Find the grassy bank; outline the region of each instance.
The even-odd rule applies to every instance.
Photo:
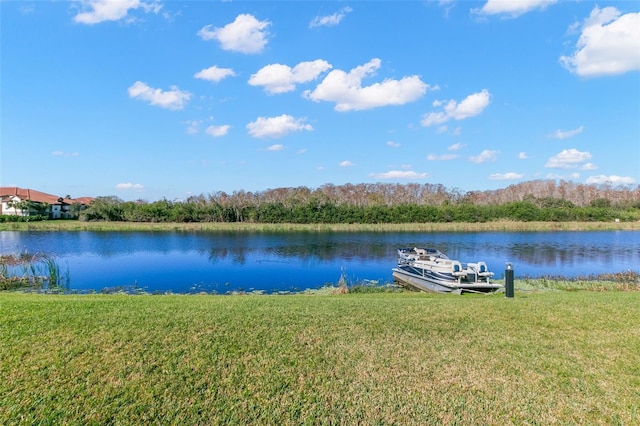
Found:
[[[58,220],[32,222],[0,223],[0,231],[5,230],[81,231],[237,231],[270,232],[305,231],[320,232],[324,231],[337,232],[360,232],[364,231],[381,232],[470,232],[493,231],[548,231],[559,230],[566,231],[593,230],[640,230],[640,222],[532,222],[498,221],[479,223],[424,223],[402,224],[280,224],[258,223],[168,223],[132,222],[89,222]]]
[[[438,424],[637,424],[640,420],[640,373],[640,292],[567,292],[517,293],[513,300],[500,295],[466,297],[410,293],[388,294],[351,294],[335,296],[134,296],[112,295],[52,296],[13,293],[0,295],[0,424]]]

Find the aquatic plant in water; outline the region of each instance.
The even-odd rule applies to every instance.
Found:
[[[612,290],[621,291],[640,291],[640,272],[636,272],[629,270],[620,272],[580,276],[575,277],[553,276],[544,276],[536,278],[526,277],[519,281],[519,290],[552,290],[575,291],[581,290],[600,291],[608,291]]]
[[[45,254],[33,254],[26,252],[16,255],[10,254],[4,255],[0,255],[0,290],[36,290],[48,292],[56,292],[66,289],[69,284],[69,278],[68,273],[61,271],[60,267],[54,258]]]

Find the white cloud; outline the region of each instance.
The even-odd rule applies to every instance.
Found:
[[[131,20],[128,14],[129,10],[141,9],[146,13],[157,13],[161,10],[162,6],[159,2],[155,1],[150,2],[146,2],[139,0],[82,0],[81,5],[82,11],[73,17],[74,22],[85,24],[96,24],[105,21],[117,21],[125,18]]]
[[[175,86],[171,86],[171,89],[167,91],[152,88],[145,83],[140,81],[138,81],[128,88],[129,97],[140,99],[148,102],[153,105],[172,110],[178,110],[183,109],[192,96],[189,92],[180,90]]]
[[[576,180],[580,178],[580,174],[576,172],[567,175],[563,175],[551,173],[547,174],[545,178],[547,179],[564,180]]]
[[[201,121],[195,120],[188,120],[184,122],[183,123],[187,125],[187,129],[186,130],[188,134],[197,134],[199,131],[199,127],[201,123]]]
[[[591,159],[592,155],[588,152],[581,152],[576,149],[572,148],[573,149],[566,149],[555,155],[551,157],[545,165],[545,167],[550,168],[567,169],[578,168],[580,164],[590,159]]]
[[[478,9],[472,9],[472,12],[483,15],[507,15],[512,17],[516,17],[531,11],[538,9],[543,9],[557,2],[559,0],[488,0],[483,7]]]
[[[521,173],[511,172],[507,172],[509,173],[495,173],[490,175],[489,178],[491,180],[513,180],[522,179],[525,175]]]
[[[314,130],[312,126],[304,123],[305,119],[301,118],[295,118],[286,114],[275,117],[260,117],[255,121],[250,123],[246,126],[251,136],[259,138],[279,138],[296,131],[301,131],[303,130],[310,131]]]
[[[563,130],[559,129],[557,130],[553,133],[553,137],[557,139],[564,139],[569,138],[581,133],[584,129],[584,126],[579,126],[578,128],[571,130]]]
[[[499,152],[500,151],[488,150],[484,150],[477,156],[471,156],[469,159],[470,161],[478,164],[490,161],[495,161]]]
[[[222,125],[218,126],[214,125],[211,125],[206,128],[206,133],[212,136],[216,137],[220,137],[226,135],[231,127],[230,125]]]
[[[488,90],[485,89],[480,92],[469,95],[459,103],[454,100],[444,101],[436,101],[432,104],[435,108],[444,105],[444,110],[440,112],[435,112],[424,114],[421,124],[426,127],[441,124],[450,120],[461,120],[475,116],[479,114],[489,105],[491,96]]]
[[[387,141],[386,144],[390,147],[397,148],[401,146],[401,144],[393,141]]]
[[[222,49],[248,54],[261,53],[268,41],[268,33],[267,28],[271,23],[268,21],[260,21],[250,14],[239,14],[234,21],[221,28],[212,28],[212,25],[208,25],[202,28],[197,34],[204,40],[217,40],[221,45]]]
[[[640,70],[640,12],[622,15],[615,7],[606,7],[602,9],[596,6],[582,24],[582,32],[577,43],[575,52],[568,56],[561,56],[559,60],[562,65],[571,72],[581,76],[596,76],[618,74]]]
[[[402,105],[417,100],[425,94],[429,86],[421,81],[418,76],[403,77],[401,80],[385,79],[380,83],[376,83],[362,88],[362,79],[375,73],[381,66],[381,60],[376,58],[365,64],[352,69],[347,73],[341,70],[332,70],[314,90],[305,92],[305,97],[314,101],[336,102],[335,111],[363,110],[390,105]]]
[[[21,5],[18,10],[23,14],[26,15],[32,14],[35,10],[35,6],[33,5]]]
[[[64,157],[77,157],[81,155],[77,152],[72,152],[70,153],[58,150],[51,152],[51,155],[55,156]]]
[[[346,160],[338,164],[342,167],[348,167],[355,166],[355,164],[350,161]]]
[[[620,185],[635,184],[636,180],[631,177],[625,177],[614,175],[607,176],[605,175],[601,175],[597,176],[592,176],[586,179],[586,184],[605,184]]]
[[[467,146],[465,145],[467,144],[458,143],[456,143],[448,147],[448,150],[455,151],[459,150]]]
[[[528,158],[528,154],[525,152],[520,152],[518,155],[518,159],[519,159],[523,160]]]
[[[331,15],[323,16],[317,16],[310,22],[309,27],[311,28],[323,26],[334,26],[339,24],[346,15],[348,13],[352,11],[351,7],[346,7],[337,12]]]
[[[269,151],[273,151],[275,152],[280,151],[284,149],[284,145],[280,144],[275,144],[270,146],[266,149]]]
[[[115,189],[120,190],[130,190],[134,191],[139,192],[144,190],[144,186],[142,184],[126,183],[120,183],[115,186]]]
[[[218,82],[227,77],[234,76],[236,75],[233,69],[225,68],[220,68],[216,66],[211,67],[207,68],[200,71],[193,76],[196,78],[214,82]]]
[[[322,73],[332,68],[332,65],[322,59],[313,61],[301,62],[292,68],[286,65],[278,64],[271,64],[262,68],[256,73],[252,75],[248,82],[251,86],[263,86],[266,92],[272,94],[283,93],[293,91],[297,83],[303,83],[314,80]]]
[[[414,171],[400,171],[395,170],[387,172],[372,174],[370,176],[376,179],[387,180],[387,179],[408,180],[416,180],[428,178],[430,176],[426,173],[418,173]]]
[[[458,155],[452,154],[446,154],[440,155],[430,154],[427,156],[427,160],[434,161],[445,161],[452,160],[458,158]]]

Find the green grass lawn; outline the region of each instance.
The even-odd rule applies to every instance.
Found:
[[[51,295],[0,293],[0,424],[346,424],[463,424],[638,424],[640,420],[640,291],[517,292],[513,300],[498,294],[487,296],[457,296],[414,293],[268,296],[150,295]]]

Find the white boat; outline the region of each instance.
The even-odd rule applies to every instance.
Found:
[[[429,292],[460,293],[466,292],[489,293],[504,287],[500,284],[491,282],[494,273],[489,271],[487,264],[482,261],[464,264],[457,260],[450,259],[443,253],[436,249],[417,248],[408,248],[398,249],[398,262],[397,267],[393,269],[393,277],[402,285]]]

